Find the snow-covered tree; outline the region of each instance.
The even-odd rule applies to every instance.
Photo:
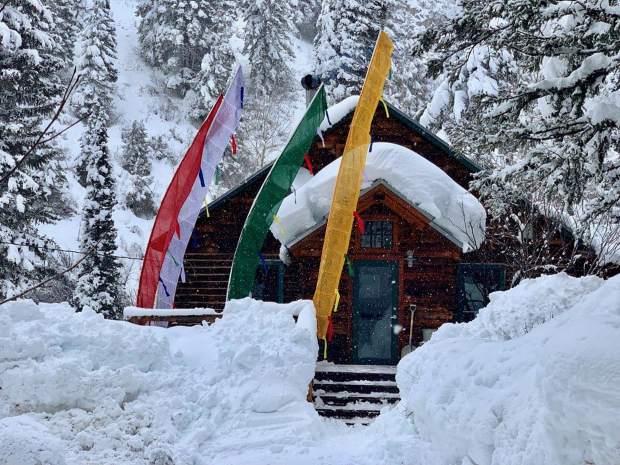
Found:
[[[112,216],[113,209],[116,203],[115,182],[108,147],[107,123],[108,119],[106,107],[95,99],[81,143],[83,158],[87,160],[86,195],[83,213],[80,246],[81,252],[88,255],[79,268],[79,276],[73,297],[73,304],[80,310],[88,308],[102,314],[107,318],[120,318],[121,314],[121,288],[119,280],[121,265],[115,257],[117,232]]]
[[[323,0],[322,7],[317,26],[318,32],[314,42],[315,71],[324,81],[329,95],[337,101],[360,91],[378,34],[385,25],[389,0]]]
[[[0,12],[0,234],[0,296],[6,296],[40,278],[45,269],[46,248],[51,244],[39,234],[37,225],[55,221],[63,212],[60,208],[64,178],[59,161],[59,152],[49,143],[39,144],[35,150],[30,151],[42,130],[42,124],[57,107],[62,89],[59,72],[63,65],[54,36],[51,32],[55,26],[50,11],[36,0],[15,0],[1,4]],[[14,167],[23,160],[18,169]]]
[[[84,28],[82,32],[79,62],[79,70],[81,78],[81,85],[74,98],[74,103],[77,113],[81,116],[85,116],[91,113],[93,105],[104,109],[109,118],[116,82],[118,75],[116,68],[116,30],[110,7],[109,0],[93,0],[92,6],[85,16]]]
[[[293,11],[293,19],[296,27],[301,38],[311,42],[317,34],[317,22],[321,9],[321,0],[290,0],[290,4]]]
[[[291,6],[288,2],[273,0],[253,0],[251,4],[245,13],[245,34],[244,51],[247,55],[251,66],[250,78],[252,82],[253,94],[258,98],[277,92],[284,93],[292,87],[292,72],[290,66],[294,55],[291,43],[294,27]]]
[[[131,176],[131,189],[125,193],[125,202],[129,209],[137,216],[143,218],[152,218],[156,211],[151,188],[153,181],[151,173],[150,146],[147,139],[147,135],[145,127],[143,123],[135,120],[127,130],[123,131],[122,138],[123,144],[121,165]]]
[[[231,22],[235,10],[232,0],[189,1],[183,0],[144,0],[137,8],[137,14],[141,19],[138,30],[141,52],[148,63],[162,70],[167,76],[166,85],[168,89],[182,96],[198,81],[201,95],[204,95],[203,86],[210,90],[218,85],[219,66],[227,68],[226,56],[231,54],[228,43],[231,33]],[[211,82],[205,75],[211,74]],[[202,71],[203,76],[196,77]]]
[[[54,18],[55,26],[53,31],[58,37],[57,45],[59,53],[64,62],[66,68],[73,65],[75,46],[79,30],[78,24],[79,0],[55,0],[50,3],[50,8]]]
[[[620,14],[617,7],[597,0],[578,2],[533,2],[518,0],[505,3],[468,0],[459,2],[460,14],[448,23],[429,29],[422,38],[421,47],[434,53],[428,68],[434,76],[443,76],[444,84],[438,91],[445,95],[433,103],[452,101],[453,112],[458,117],[451,129],[451,139],[464,151],[473,155],[499,155],[503,160],[493,166],[478,183],[479,190],[496,183],[510,182],[523,192],[544,191],[559,209],[571,214],[586,209],[590,218],[603,214],[618,214],[620,191],[619,130],[620,116]]]
[[[205,118],[215,102],[218,96],[226,90],[226,86],[232,74],[233,70],[234,57],[224,36],[224,42],[214,42],[209,50],[203,57],[200,70],[196,77],[194,86],[197,90],[194,106],[191,115],[196,121],[200,121]]]

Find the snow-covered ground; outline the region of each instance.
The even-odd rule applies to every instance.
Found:
[[[397,379],[403,400],[393,408],[387,407],[370,426],[350,428],[335,420],[321,419],[305,399],[317,351],[313,305],[302,301],[288,305],[266,304],[248,299],[230,302],[222,319],[210,326],[166,329],[105,320],[91,312],[75,313],[66,305],[37,305],[25,300],[0,307],[0,465],[200,465],[317,464],[340,465],[619,465],[620,455],[620,276],[606,281],[592,277],[577,279],[562,274],[525,281],[513,290],[493,294],[491,302],[471,324],[446,324],[423,346],[404,358],[398,366]]]

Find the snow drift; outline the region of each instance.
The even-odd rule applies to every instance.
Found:
[[[512,290],[492,294],[490,303],[471,323],[445,325],[422,347],[403,359],[398,366],[397,379],[403,400],[401,407],[412,417],[421,439],[430,442],[440,458],[439,464],[518,465],[576,465],[581,464],[616,465],[620,463],[620,290],[620,276],[604,281],[595,277],[575,278],[560,274],[525,281]]]
[[[228,303],[223,318],[210,326],[170,328],[142,327],[123,322],[103,320],[100,315],[90,312],[75,313],[66,304],[36,305],[28,300],[1,306],[0,316],[0,465],[125,464],[209,464],[213,454],[225,455],[229,449],[227,435],[235,429],[251,449],[252,426],[270,429],[272,443],[278,428],[287,430],[284,439],[291,439],[296,430],[312,429],[319,417],[306,399],[309,382],[313,378],[317,349],[314,312],[311,302],[301,301],[285,305],[243,299]],[[293,313],[300,313],[296,324]]]
[[[574,278],[562,274],[525,281],[512,290],[492,294],[490,304],[469,324],[445,324],[430,341],[400,361],[397,378],[403,400],[395,408],[387,407],[369,427],[347,428],[342,423],[319,418],[305,397],[314,369],[317,348],[313,307],[308,301],[282,305],[243,300],[230,302],[222,318],[211,326],[165,329],[104,320],[91,312],[75,313],[66,305],[38,305],[23,301],[0,307],[0,465],[291,465],[588,465],[619,465],[620,447],[620,276],[606,281],[594,277]],[[296,324],[291,315],[300,313]]]
[[[446,173],[417,153],[399,145],[388,143],[375,143],[368,155],[361,189],[369,188],[375,181],[384,181],[428,217],[432,225],[448,234],[466,251],[478,248],[483,243],[486,220],[485,210],[477,199],[450,178]],[[282,244],[289,245],[314,227],[322,223],[327,217],[340,164],[340,158],[335,160],[309,179],[302,169],[300,179],[308,179],[305,183],[296,180],[295,191],[284,199],[278,211],[278,220],[271,225],[271,232]],[[351,103],[347,100],[341,103]]]

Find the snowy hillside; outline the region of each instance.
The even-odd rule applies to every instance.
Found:
[[[386,408],[370,427],[349,428],[337,420],[321,419],[306,399],[307,387],[313,375],[316,352],[314,309],[308,301],[282,305],[241,300],[229,303],[222,319],[211,326],[165,329],[106,320],[91,312],[76,313],[65,305],[22,301],[7,305],[0,316],[0,464],[97,465],[256,465],[261,464],[406,465],[617,465],[620,454],[620,398],[617,387],[620,383],[620,279],[572,278],[562,274],[526,281],[511,291],[495,293],[489,306],[470,324],[445,324],[426,345],[404,358],[398,366],[397,382],[404,400],[394,408]],[[296,324],[291,314],[301,312]]]
[[[150,138],[161,137],[168,144],[170,158],[161,160],[152,157],[153,196],[156,204],[160,201],[172,177],[176,165],[195,136],[197,126],[190,121],[191,101],[187,98],[183,99],[172,96],[165,91],[164,75],[145,63],[139,53],[136,10],[140,0],[113,0],[111,6],[117,32],[118,49],[116,94],[114,98],[112,123],[109,129],[109,145],[113,160],[113,168],[117,184],[117,197],[119,201],[113,215],[118,231],[118,255],[124,257],[142,257],[151,230],[152,220],[137,217],[123,202],[125,194],[131,187],[127,171],[121,169],[122,131],[136,121],[142,121]],[[65,171],[68,178],[69,197],[76,213],[56,223],[40,225],[40,230],[64,249],[79,250],[82,207],[86,190],[79,185],[74,169],[80,158],[80,139],[85,124],[78,124],[63,135],[60,144],[67,154],[66,166],[73,169]],[[293,36],[295,59],[292,64],[296,79],[311,71],[311,44]],[[140,271],[141,261],[122,257],[127,292],[132,296],[136,289]],[[242,54],[243,40],[243,22],[237,22],[231,43],[237,59],[249,73],[247,58]],[[305,101],[303,92],[300,86],[296,94],[297,100],[292,102],[293,120],[303,111]],[[68,124],[74,120],[68,114],[64,119]],[[244,152],[240,154],[243,165]],[[217,193],[219,186],[212,186]],[[78,258],[78,254],[73,254],[74,259]]]

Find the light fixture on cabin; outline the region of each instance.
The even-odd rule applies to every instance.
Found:
[[[406,253],[406,258],[407,266],[408,268],[412,268],[414,264],[415,260],[413,250],[407,250]]]

